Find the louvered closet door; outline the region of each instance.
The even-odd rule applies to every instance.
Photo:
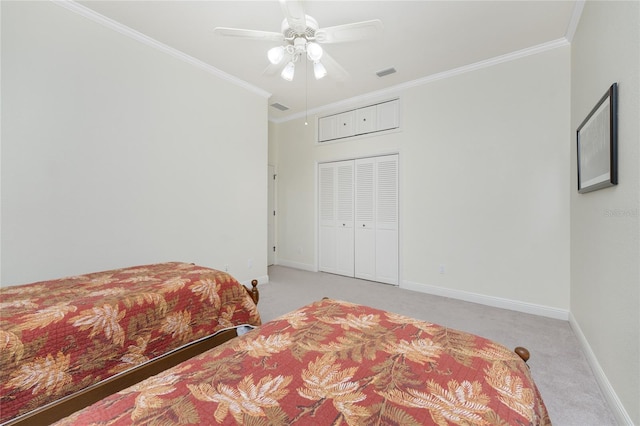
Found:
[[[354,231],[355,241],[355,277],[370,280],[375,280],[376,274],[375,215],[375,159],[371,158],[355,160],[355,227]]]
[[[354,161],[336,162],[336,173],[337,181],[336,190],[337,194],[336,201],[336,273],[339,274],[354,277]]]
[[[376,255],[376,281],[392,284],[398,284],[398,155],[394,155],[376,158],[376,240],[375,245]]]
[[[353,169],[354,161],[342,161],[344,162],[325,163],[319,165],[319,200],[320,208],[319,253],[319,270],[354,277],[354,244],[353,227],[354,195],[353,191],[354,183]]]
[[[335,246],[336,248],[336,225],[335,188],[336,184],[335,173],[335,166],[332,162],[325,164],[319,164],[318,178],[319,180],[319,270],[332,273],[336,273],[337,267]]]
[[[392,284],[398,284],[398,155],[386,156],[356,160],[355,195],[355,276],[359,278],[377,281]]]

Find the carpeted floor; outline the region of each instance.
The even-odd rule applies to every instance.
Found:
[[[326,297],[354,302],[394,312],[483,336],[509,347],[523,346],[529,349],[531,356],[529,363],[533,376],[547,406],[551,420],[555,426],[615,426],[615,419],[605,401],[568,322],[411,291],[388,285],[323,273],[315,273],[279,266],[271,266],[269,270],[269,283],[260,286],[261,297],[259,309],[264,322],[319,299]]]

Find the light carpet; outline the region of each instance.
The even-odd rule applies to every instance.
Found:
[[[590,367],[568,322],[407,290],[388,285],[324,273],[316,273],[279,266],[271,266],[269,270],[269,283],[259,286],[261,295],[259,309],[264,322],[325,297],[348,301],[394,312],[483,336],[509,347],[524,346],[531,352],[531,358],[528,363],[554,426],[612,426],[617,423],[600,390]]]

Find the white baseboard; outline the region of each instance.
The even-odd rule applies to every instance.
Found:
[[[317,271],[314,265],[312,265],[278,258],[276,264],[278,265],[313,272],[317,272]]]
[[[459,290],[450,289],[426,284],[413,282],[404,280],[400,286],[402,288],[426,293],[485,305],[505,309],[532,314],[556,319],[565,320],[569,320],[569,311],[551,307],[485,295]]]
[[[584,354],[593,372],[597,382],[602,392],[604,397],[616,418],[617,424],[622,425],[628,425],[633,426],[633,422],[621,402],[607,378],[580,327],[573,315],[570,312],[569,319],[570,325],[576,336],[582,348]]]

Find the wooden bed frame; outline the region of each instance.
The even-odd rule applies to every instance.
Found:
[[[216,334],[188,344],[161,356],[97,383],[79,391],[61,398],[53,402],[18,416],[2,424],[2,426],[27,425],[31,426],[48,425],[67,416],[100,400],[161,372],[238,336],[236,328],[222,331]],[[258,280],[251,280],[252,289],[243,286],[254,302],[258,304],[259,299]]]
[[[184,346],[131,369],[46,405],[19,416],[6,422],[1,426],[31,426],[48,425],[67,416],[100,400],[161,372],[234,338],[238,336],[236,328],[222,331],[216,334]],[[251,280],[252,289],[243,286],[256,304],[259,300],[258,280]],[[518,346],[513,350],[525,363],[530,359],[530,353],[526,348]]]

